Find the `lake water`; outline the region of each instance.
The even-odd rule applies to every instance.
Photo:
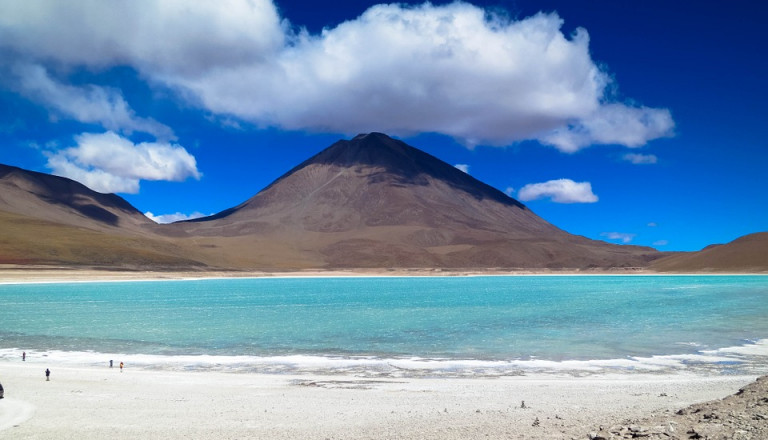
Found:
[[[29,361],[105,365],[110,359],[145,368],[287,373],[349,373],[380,376],[449,376],[517,374],[549,372],[573,374],[690,371],[706,374],[768,374],[768,276],[498,276],[484,277],[276,278],[87,283],[0,284],[0,360],[18,359],[25,350]]]

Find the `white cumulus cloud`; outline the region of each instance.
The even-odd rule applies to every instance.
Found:
[[[598,197],[592,192],[591,182],[576,182],[570,179],[558,179],[540,183],[527,184],[518,191],[518,198],[522,201],[527,201],[545,198],[550,198],[553,202],[560,203],[594,203],[598,201]]]
[[[100,134],[85,133],[75,137],[78,145],[49,154],[48,163],[54,174],[74,179],[99,192],[138,193],[140,180],[158,180],[181,181],[191,177],[198,179],[202,176],[197,169],[196,159],[182,147],[176,144],[147,142],[135,144],[129,140],[111,131]]]
[[[88,0],[73,2],[0,0],[0,48],[37,63],[54,63],[75,68],[104,69],[115,66],[131,66],[153,84],[163,84],[178,92],[178,96],[207,111],[264,126],[311,131],[348,133],[382,131],[401,136],[422,132],[443,133],[469,144],[505,145],[530,138],[569,152],[595,144],[617,144],[635,148],[657,137],[670,136],[675,125],[668,110],[612,102],[606,91],[611,79],[590,57],[588,32],[581,28],[568,37],[562,33],[563,20],[556,14],[540,14],[514,21],[466,3],[411,6],[387,4],[373,6],[362,15],[313,35],[303,30],[293,31],[270,0],[168,1],[139,0],[119,3]]]

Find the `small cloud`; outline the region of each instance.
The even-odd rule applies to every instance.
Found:
[[[454,167],[464,172],[464,173],[469,174],[469,171],[470,165],[466,164],[455,164]]]
[[[618,103],[600,105],[593,113],[586,115],[578,122],[564,127],[559,127],[539,138],[540,142],[553,146],[563,152],[571,153],[594,144],[617,144],[632,148],[639,147],[654,139],[673,136],[675,125],[669,110],[644,107],[631,107]]]
[[[575,182],[569,179],[559,179],[541,183],[528,184],[519,190],[518,195],[519,199],[523,201],[528,201],[543,198],[549,198],[556,203],[594,203],[598,201],[598,197],[592,192],[591,182]]]
[[[658,225],[658,224],[654,222],[651,222],[646,225],[649,227],[657,227]]]
[[[145,212],[144,215],[157,223],[162,224],[166,224],[175,222],[200,218],[207,216],[199,212],[194,212],[191,214],[185,214],[178,212],[171,214],[154,215],[152,212]]]
[[[632,153],[628,153],[623,156],[623,159],[634,164],[642,165],[643,164],[657,164],[658,160],[657,156],[650,154],[648,155]]]
[[[112,131],[100,134],[85,133],[75,137],[78,145],[48,154],[48,167],[52,169],[54,174],[70,178],[80,182],[96,191],[108,193],[116,192],[127,193],[138,193],[140,180],[171,181],[182,181],[190,177],[197,179],[201,178],[201,173],[197,170],[196,159],[180,145],[165,143],[152,143],[148,142],[136,144]]]
[[[504,191],[504,193],[511,197],[515,191],[515,188],[510,186],[511,187],[507,187]]]
[[[669,244],[668,240],[658,240],[653,243],[653,246],[665,246]]]
[[[607,232],[603,232],[605,233],[601,233],[601,236],[605,237],[610,240],[615,240],[620,241],[625,244],[629,243],[633,240],[636,235],[631,233]]]

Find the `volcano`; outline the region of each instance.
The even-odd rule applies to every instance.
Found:
[[[652,248],[615,245],[570,234],[545,221],[517,200],[426,153],[381,133],[370,133],[339,141],[294,168],[244,203],[209,217],[170,225],[200,245],[213,249],[226,260],[225,266],[265,269],[308,268],[416,268],[485,269],[489,268],[576,269],[625,267],[643,267],[661,254]]]

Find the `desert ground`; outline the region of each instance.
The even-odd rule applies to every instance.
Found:
[[[699,402],[723,398],[755,380],[751,377],[717,377],[626,375],[576,378],[564,376],[534,377],[368,379],[346,376],[300,376],[207,372],[137,370],[128,365],[122,373],[118,367],[73,366],[58,367],[38,358],[0,361],[0,375],[6,395],[0,402],[0,438],[25,439],[231,438],[296,439],[503,439],[597,438],[599,432],[639,430],[667,432],[663,438],[684,438],[683,425],[672,421],[677,410]],[[45,381],[44,368],[51,368],[51,381]],[[766,425],[766,419],[750,419],[746,421]],[[654,413],[666,420],[645,420]],[[768,403],[760,414],[768,413]],[[756,436],[723,438],[762,438]]]

